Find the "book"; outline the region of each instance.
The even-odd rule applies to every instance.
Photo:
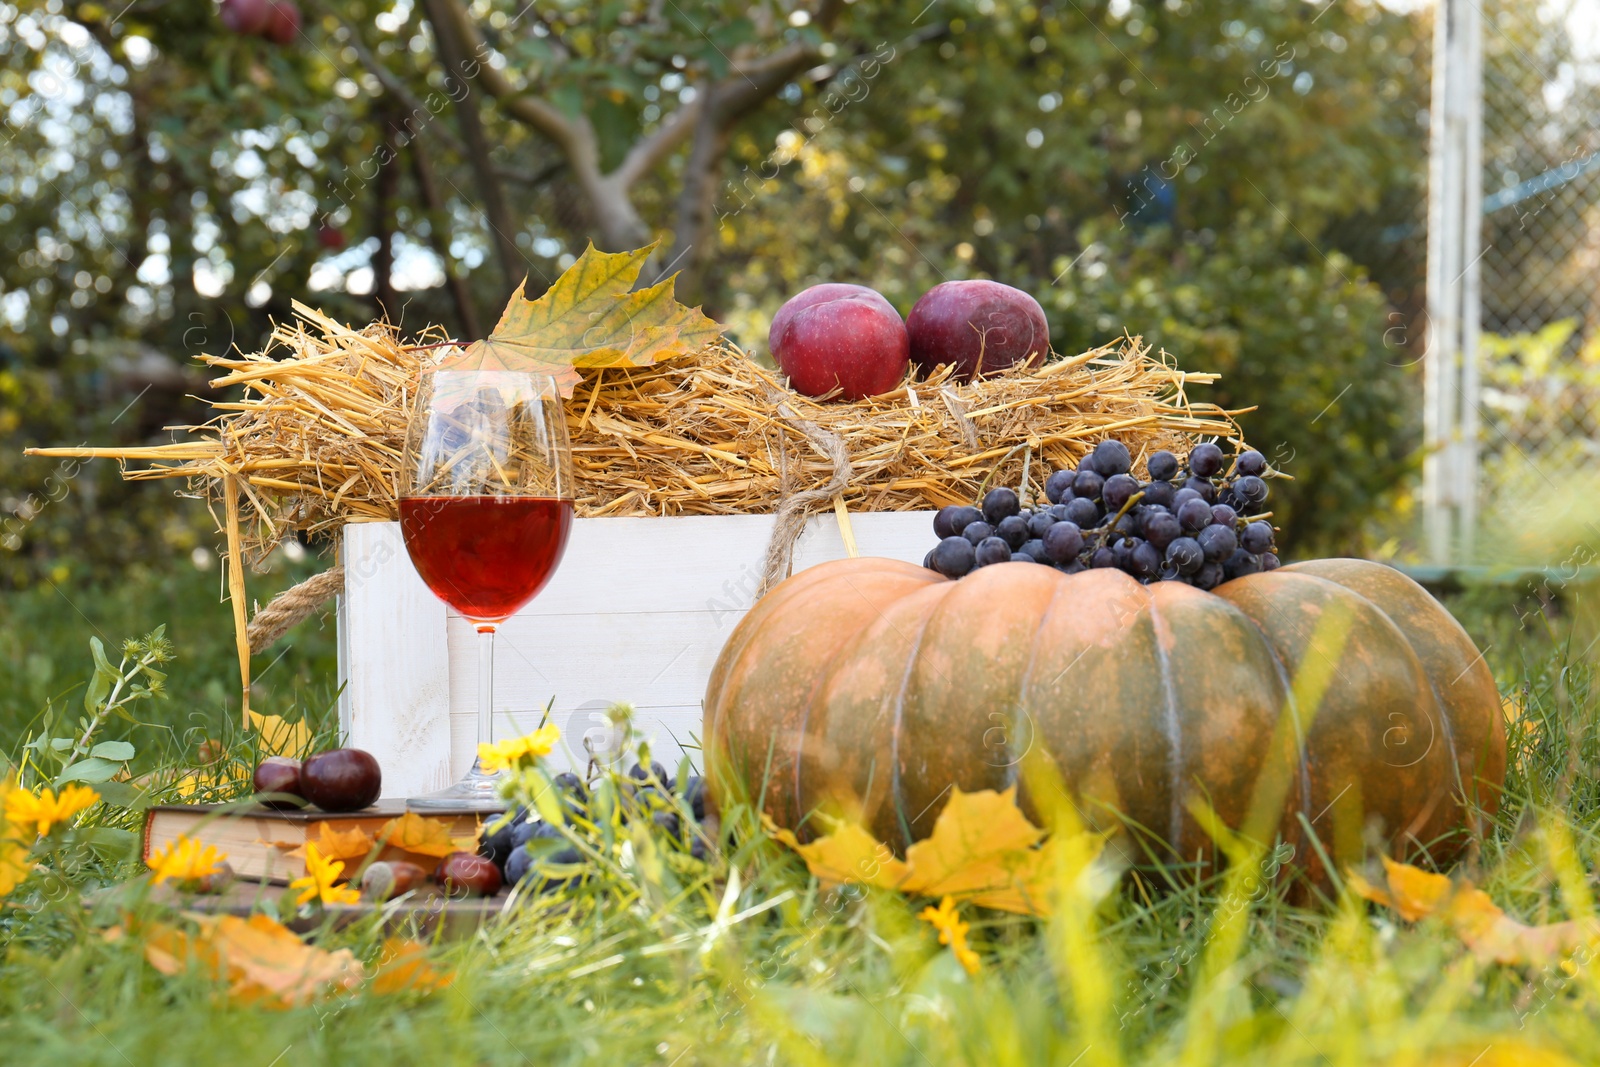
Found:
[[[288,854],[321,836],[320,824],[327,823],[337,830],[359,829],[375,837],[385,824],[406,812],[405,800],[388,800],[356,812],[332,813],[312,808],[282,811],[247,802],[228,804],[164,805],[152,807],[146,816],[140,855],[147,865],[151,854],[183,835],[223,851],[236,876],[241,880],[285,883],[306,874],[304,859]],[[468,811],[428,811],[426,816],[449,824],[452,837],[470,837],[477,833],[481,820],[493,820],[494,814]]]

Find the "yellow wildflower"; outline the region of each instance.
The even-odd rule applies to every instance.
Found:
[[[99,794],[89,787],[73,784],[65,787],[58,796],[53,789],[46,787],[37,795],[24,788],[12,787],[5,796],[5,818],[19,830],[34,826],[40,836],[47,834],[58,823],[64,822],[101,799]]]
[[[549,755],[560,737],[560,730],[555,724],[548,724],[523,737],[492,743],[483,743],[478,746],[478,755],[481,769],[487,773],[515,769],[525,760],[532,761]]]
[[[335,883],[346,867],[342,861],[325,858],[315,842],[307,842],[305,862],[308,875],[290,882],[290,888],[302,890],[296,904],[305,904],[317,899],[324,904],[353,904],[360,902],[360,895],[358,891],[347,886],[336,886]]]
[[[939,933],[940,944],[949,946],[954,956],[969,975],[976,975],[980,966],[980,957],[967,943],[966,935],[971,925],[960,919],[953,897],[946,895],[938,907],[928,906],[917,917],[930,923]]]
[[[32,867],[29,861],[29,847],[12,838],[2,838],[0,842],[0,898],[7,896],[31,873]]]
[[[148,864],[153,871],[152,884],[159,884],[169,879],[175,879],[182,882],[203,878],[219,872],[226,856],[213,846],[204,844],[185,835],[181,835],[151,855]]]

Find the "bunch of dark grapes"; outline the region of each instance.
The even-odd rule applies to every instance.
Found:
[[[1266,457],[1256,450],[1240,451],[1229,465],[1221,448],[1212,442],[1196,446],[1182,463],[1172,452],[1158,451],[1148,456],[1144,482],[1133,475],[1130,451],[1118,440],[1104,440],[1073,470],[1056,470],[1044,483],[1048,506],[1026,509],[1013,489],[996,487],[985,495],[981,507],[949,506],[938,511],[933,526],[940,541],[928,554],[923,565],[953,579],[990,564],[1019,560],[1052,566],[1068,574],[1095,567],[1117,567],[1142,582],[1175,580],[1208,590],[1228,580],[1280,566],[1266,504],[1270,495]]]
[[[687,776],[678,784],[658,762],[634,765],[625,776],[609,776],[588,784],[573,773],[562,773],[554,779],[570,832],[597,845],[606,836],[601,829],[604,823],[645,823],[671,847],[682,849],[701,862],[708,856],[708,837],[698,826],[705,818],[706,788],[701,776]],[[535,811],[520,807],[505,818],[490,822],[491,829],[480,841],[479,853],[495,862],[508,886],[526,882],[540,892],[551,892],[586,881],[592,873],[590,859],[554,824],[541,820]]]

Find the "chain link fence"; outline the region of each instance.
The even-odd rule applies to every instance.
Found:
[[[1464,415],[1464,428],[1476,421],[1476,448],[1470,452],[1465,483],[1476,496],[1465,509],[1466,522],[1439,557],[1441,539],[1434,539],[1436,563],[1494,563],[1521,552],[1523,563],[1551,563],[1518,534],[1546,500],[1569,506],[1600,453],[1600,193],[1600,0],[1472,0],[1464,15],[1481,19],[1481,226],[1477,255],[1476,411]]]

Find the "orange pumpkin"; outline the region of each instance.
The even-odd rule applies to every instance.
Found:
[[[855,812],[876,837],[900,850],[929,833],[952,784],[966,791],[1019,787],[1024,810],[1037,815],[1020,777],[1022,760],[1036,745],[1053,759],[1080,809],[1097,822],[1143,828],[1173,849],[1165,858],[1191,860],[1211,847],[1189,810],[1192,797],[1204,798],[1230,827],[1241,827],[1258,790],[1285,841],[1305,845],[1308,825],[1339,864],[1354,861],[1374,830],[1399,854],[1426,848],[1439,859],[1459,849],[1472,806],[1495,811],[1505,772],[1505,739],[1498,689],[1468,635],[1430,595],[1394,569],[1358,560],[1318,560],[1239,579],[1208,593],[1174,581],[1141,585],[1115,568],[1066,574],[1022,561],[986,567],[956,582],[899,561],[863,558],[823,564],[788,579],[755,605],[730,638],[711,676],[704,704],[712,798],[725,797],[735,782],[781,825],[804,832],[807,813],[827,808]],[[1312,849],[1299,847],[1299,856],[1319,873]]]

